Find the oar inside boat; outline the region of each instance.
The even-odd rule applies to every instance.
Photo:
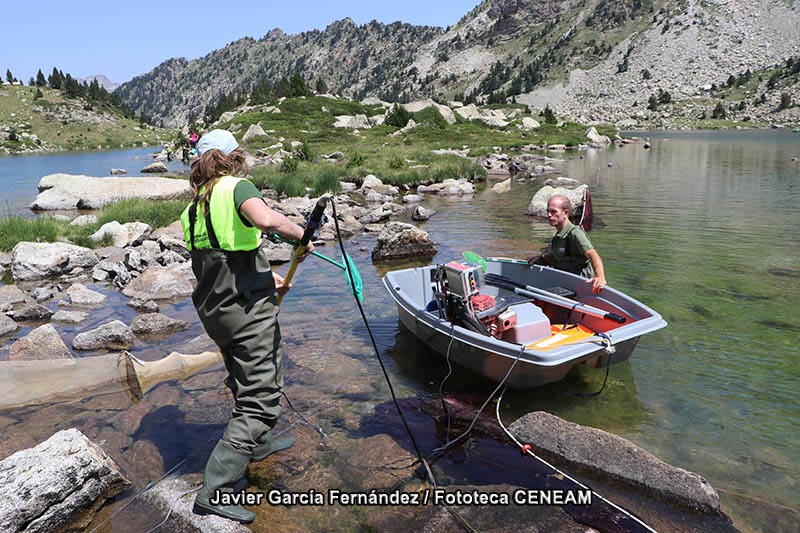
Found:
[[[627,321],[626,317],[602,310],[581,302],[570,299],[545,290],[520,283],[500,275],[489,273],[484,275],[484,282],[489,285],[508,290],[520,295],[529,297],[570,309],[574,309],[589,315],[623,324]]]

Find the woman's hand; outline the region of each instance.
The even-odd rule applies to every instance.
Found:
[[[275,283],[276,288],[276,292],[280,295],[285,295],[292,287],[291,283],[284,287],[285,278],[273,271],[272,273]]]
[[[312,242],[309,242],[305,249],[303,253],[297,256],[297,261],[298,263],[304,261],[306,257],[308,257],[314,249],[314,246]]]

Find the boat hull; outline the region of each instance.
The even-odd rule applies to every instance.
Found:
[[[503,382],[513,388],[531,388],[562,380],[573,367],[583,364],[597,369],[624,361],[630,358],[642,334],[664,327],[666,323],[658,314],[621,293],[607,306],[609,311],[618,312],[626,310],[625,315],[636,319],[634,323],[614,329],[609,335],[613,349],[607,351],[607,344],[596,342],[573,344],[547,351],[526,348],[526,343],[519,344],[503,341],[456,326],[426,309],[428,297],[433,294],[425,286],[432,266],[387,273],[383,283],[396,302],[401,323],[412,333],[433,350],[459,365],[497,382]],[[561,278],[559,272],[554,279],[546,279],[542,282],[548,286],[555,280],[562,285],[586,282],[580,277],[564,274],[578,279]],[[489,261],[489,270],[499,273],[512,273],[528,265],[517,264],[513,269],[507,265],[498,266]],[[623,304],[628,301],[636,304],[627,309]],[[544,272],[550,277],[553,272]]]

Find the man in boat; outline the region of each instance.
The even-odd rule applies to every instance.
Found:
[[[594,248],[583,229],[573,224],[569,219],[569,214],[572,207],[569,198],[560,194],[555,194],[548,199],[547,212],[547,222],[558,231],[553,238],[549,252],[530,259],[531,264],[539,264],[549,266],[588,278],[586,283],[591,283],[593,292],[598,293],[606,284],[602,259]]]

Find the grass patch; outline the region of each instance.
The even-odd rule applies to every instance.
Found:
[[[30,218],[18,216],[10,216],[0,219],[0,251],[10,251],[18,242],[55,242],[63,238],[74,244],[92,249],[113,244],[111,237],[107,236],[97,242],[89,237],[105,223],[116,221],[122,224],[138,221],[148,224],[154,229],[167,226],[179,219],[180,215],[187,204],[187,200],[156,201],[140,199],[129,199],[107,205],[96,213],[99,222],[83,226],[70,226],[68,222],[58,220],[45,216]]]
[[[54,242],[61,234],[64,223],[53,218],[49,217],[40,217],[31,219],[15,215],[0,219],[0,251],[10,251],[18,242]]]

